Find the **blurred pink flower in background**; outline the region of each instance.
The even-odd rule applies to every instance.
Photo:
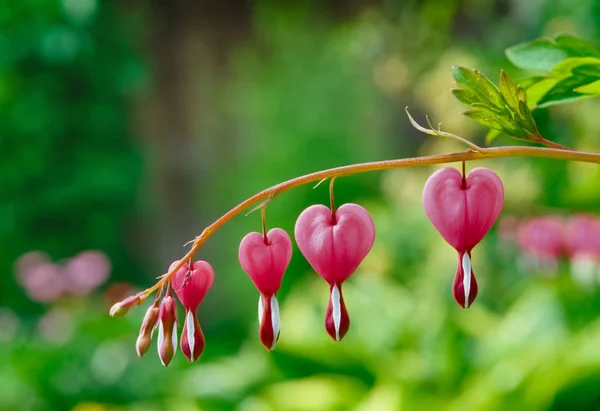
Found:
[[[520,222],[516,217],[508,215],[503,217],[499,220],[497,229],[498,235],[501,240],[508,242],[515,242],[518,234]]]
[[[63,345],[72,339],[75,331],[75,327],[73,321],[73,316],[69,311],[58,308],[52,308],[41,317],[38,322],[37,329],[40,336],[43,339],[47,342],[56,345]]]
[[[110,262],[104,253],[97,251],[85,251],[66,261],[62,264],[52,262],[47,254],[37,251],[32,251],[21,256],[16,262],[15,266],[17,278],[31,300],[42,302],[50,302],[55,301],[65,294],[86,295],[106,281],[110,272]]]
[[[591,286],[596,284],[600,279],[600,219],[594,216],[581,214],[573,217],[567,225],[565,238],[566,246],[566,251],[570,259],[571,271],[574,279],[581,284],[585,286]]]
[[[566,227],[565,241],[567,254],[571,257],[581,254],[585,254],[598,260],[600,259],[600,218],[590,215],[581,214],[573,217],[568,223]]]
[[[524,271],[537,271],[547,275],[557,275],[559,268],[559,261],[563,256],[568,260],[572,277],[575,282],[586,288],[600,284],[600,220],[597,216],[586,214],[576,214],[569,219],[565,219],[558,216],[542,216],[519,221],[514,217],[510,216],[504,217],[499,226],[498,230],[500,241],[500,246],[505,247],[512,243],[516,243],[523,254],[521,262]]]
[[[558,265],[559,259],[564,251],[564,222],[559,216],[547,216],[534,218],[524,221],[518,230],[517,237],[518,244],[525,255],[528,264],[534,265],[538,269],[551,274],[556,274],[558,270]]]
[[[84,295],[87,294],[107,280],[110,270],[110,263],[107,257],[103,253],[96,251],[85,251],[68,260],[64,268],[63,273],[65,280],[65,289],[74,294]]]

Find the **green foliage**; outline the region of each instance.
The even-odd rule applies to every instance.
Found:
[[[537,40],[512,47],[506,50],[507,57],[517,67],[528,70],[544,71],[545,75],[532,77],[521,83],[527,90],[529,97],[529,107],[543,107],[594,96],[600,95],[600,86],[596,83],[600,78],[600,51],[590,43],[569,35],[561,34],[554,37],[554,42],[547,40]]]
[[[502,70],[498,87],[493,83],[478,70],[472,70],[456,65],[453,69],[453,76],[459,88],[451,90],[455,97],[462,103],[472,108],[462,114],[491,129],[519,139],[531,141],[535,140],[539,135],[535,122],[527,105],[527,95],[524,89],[516,85],[508,75]],[[498,133],[488,134],[488,142],[492,140]]]
[[[518,45],[507,49],[506,53],[509,60],[516,66],[524,69],[533,70],[550,71],[555,64],[567,58],[568,54],[557,45],[548,40],[536,40],[531,42]]]
[[[128,99],[139,87],[144,78],[145,67],[134,42],[139,34],[136,30],[135,18],[121,13],[121,9],[115,5],[100,6],[93,1],[78,3],[54,0],[32,1],[11,0],[2,3],[0,17],[0,140],[0,184],[2,191],[0,202],[0,269],[5,275],[0,276],[0,299],[27,311],[37,309],[31,304],[20,300],[11,272],[14,260],[26,251],[43,250],[57,260],[68,257],[87,249],[99,249],[109,254],[115,271],[113,275],[131,279],[139,270],[129,254],[123,233],[125,224],[135,208],[135,198],[140,179],[141,157],[132,135],[128,117]]]
[[[136,32],[137,19],[131,15],[140,5],[158,7],[142,24],[152,28],[163,26],[164,8],[189,20],[204,12],[189,13],[182,2],[106,2],[83,0],[6,0],[0,8],[0,264],[0,411],[75,411],[244,410],[278,411],[393,410],[578,411],[599,409],[598,378],[600,370],[600,294],[598,286],[579,286],[565,261],[553,278],[527,265],[517,249],[492,232],[472,255],[481,292],[475,305],[465,312],[453,302],[450,291],[457,256],[425,218],[419,199],[430,169],[406,169],[339,179],[336,190],[340,202],[358,201],[372,212],[378,230],[375,248],[356,274],[343,285],[353,327],[342,344],[331,341],[322,326],[329,291],[296,250],[281,291],[282,335],[276,350],[267,354],[256,336],[256,290],[242,272],[235,255],[243,234],[260,228],[257,214],[237,218],[212,237],[200,254],[215,266],[216,283],[198,312],[208,346],[199,363],[189,365],[180,352],[166,369],[156,357],[156,340],[144,360],[137,360],[134,344],[145,307],[138,307],[122,319],[110,319],[102,294],[68,298],[43,306],[30,302],[14,282],[11,266],[18,255],[36,248],[49,252],[57,260],[93,246],[108,253],[114,266],[112,280],[135,281],[154,250],[167,249],[163,238],[144,238],[134,194],[142,182],[142,164],[159,155],[186,162],[188,158],[175,143],[155,154],[144,138],[132,143],[137,117],[128,100],[143,79],[146,66],[137,44],[167,43],[173,49],[151,66],[186,67],[187,62],[200,59],[204,68],[218,67],[217,81],[205,84],[206,72],[186,71],[185,78],[161,79],[162,87],[174,92],[187,86],[203,96],[202,104],[181,100],[181,115],[202,124],[197,151],[212,144],[227,145],[227,156],[202,162],[207,179],[189,196],[203,200],[201,220],[207,224],[240,200],[286,178],[332,166],[448,149],[448,141],[423,137],[409,128],[401,108],[417,101],[424,112],[453,113],[455,101],[446,90],[448,61],[469,61],[495,73],[504,62],[499,47],[521,41],[520,34],[547,31],[559,21],[581,29],[587,39],[600,36],[598,1],[516,1],[499,8],[494,2],[458,2],[450,8],[441,1],[414,2],[386,1],[387,7],[397,9],[398,25],[391,25],[374,5],[362,15],[353,5],[337,16],[333,2],[258,2],[217,18],[220,30],[172,26],[167,39]],[[575,209],[588,212],[600,209],[600,174],[597,166],[532,159],[511,159],[480,163],[493,168],[505,182],[507,199],[504,214],[526,215]],[[475,110],[522,112],[522,100],[529,109],[556,84],[552,69],[515,82],[502,78],[497,88],[473,72],[458,74],[478,91],[460,95]],[[599,110],[591,98],[573,115],[557,117],[538,110],[536,124],[540,131],[557,130],[569,145],[598,151],[596,121],[586,120]],[[268,207],[268,225],[291,229],[302,207],[327,200],[326,184],[313,191],[308,185],[277,197]],[[579,43],[564,38],[553,43],[569,56],[555,66],[569,75],[575,67],[596,62]],[[227,26],[228,18],[246,13],[253,31],[235,49],[216,48],[199,33],[228,38],[247,26]],[[512,17],[526,8],[535,18],[521,20],[517,31]],[[148,267],[144,287],[165,268]],[[580,93],[597,93],[598,81],[576,89]],[[160,169],[143,178],[147,192]],[[149,195],[145,200],[150,209],[160,208]],[[179,117],[168,117],[177,133]],[[527,91],[526,97],[512,86],[514,82]],[[145,261],[134,261],[136,247]],[[82,21],[87,6],[95,11]],[[154,119],[142,118],[146,129]],[[77,16],[65,12],[67,4]]]

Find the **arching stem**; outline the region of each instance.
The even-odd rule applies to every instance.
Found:
[[[509,157],[531,157],[573,161],[600,164],[600,154],[564,149],[516,146],[505,146],[503,147],[488,148],[483,151],[477,151],[473,149],[464,152],[416,157],[356,164],[324,170],[294,178],[276,185],[258,193],[242,202],[230,210],[205,229],[193,242],[192,247],[173,269],[161,276],[155,285],[139,294],[143,299],[158,289],[188,260],[192,258],[210,236],[223,225],[246,209],[267,199],[271,200],[282,193],[296,187],[325,179],[346,176],[373,171],[427,166],[457,162]]]

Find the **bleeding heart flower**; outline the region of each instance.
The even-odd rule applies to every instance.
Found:
[[[453,295],[458,304],[467,309],[473,302],[477,295],[477,283],[471,267],[471,251],[483,238],[495,222],[502,208],[504,199],[504,192],[502,182],[494,172],[485,168],[475,168],[464,178],[458,170],[453,168],[442,168],[430,176],[425,185],[422,197],[422,201],[426,214],[434,226],[442,236],[459,254],[458,268],[453,283]]]
[[[321,205],[313,205],[304,210],[298,218],[295,227],[295,236],[299,249],[313,268],[330,286],[330,298],[325,317],[325,327],[327,331],[334,340],[340,341],[349,329],[350,321],[344,302],[342,294],[342,284],[357,268],[370,251],[374,242],[375,234],[375,228],[374,223],[368,211],[359,205],[350,203],[342,205],[334,214],[328,207]]]
[[[214,272],[210,264],[205,261],[195,261],[191,267],[186,263],[173,275],[172,282],[172,286],[186,310],[185,318],[180,341],[180,346],[181,350],[189,362],[194,362],[200,357],[204,350],[205,346],[205,339],[198,321],[196,311],[208,291],[212,285],[214,280]],[[170,266],[172,267],[179,262],[177,261]]]
[[[240,263],[243,269],[249,276],[260,293],[258,309],[259,315],[259,335],[264,346],[270,351],[274,348],[279,337],[280,329],[279,307],[276,294],[280,287],[283,275],[289,264],[292,253],[292,243],[288,234],[280,228],[273,228],[265,236],[257,232],[253,232],[246,235],[241,242],[238,255]]]

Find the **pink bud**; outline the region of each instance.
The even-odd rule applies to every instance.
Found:
[[[180,345],[182,352],[189,362],[194,362],[198,360],[204,351],[205,345],[205,341],[195,310],[186,310],[186,315],[183,329],[182,330]]]
[[[350,321],[343,299],[341,285],[355,271],[371,249],[375,239],[375,228],[373,220],[367,210],[356,204],[343,204],[333,215],[331,210],[323,205],[314,205],[304,210],[298,218],[295,227],[295,236],[298,246],[302,253],[316,272],[330,284],[330,299],[325,318],[325,328],[334,340],[340,341],[348,330]]]
[[[144,301],[138,293],[136,295],[128,297],[122,301],[114,304],[110,309],[109,313],[111,317],[117,318],[126,315],[133,306],[139,305]]]
[[[139,358],[142,358],[143,356],[148,350],[151,344],[152,332],[158,322],[159,316],[160,311],[156,303],[149,307],[144,317],[140,330],[138,338],[136,342],[136,351]]]
[[[172,359],[175,353],[177,344],[177,325],[176,302],[172,296],[168,295],[161,300],[158,327],[158,339],[157,343],[158,353],[162,363],[164,366],[168,366]]]
[[[275,228],[268,231],[266,242],[263,235],[257,232],[253,232],[246,235],[241,242],[238,254],[239,260],[243,270],[247,273],[258,290],[267,295],[271,295],[275,293],[279,290],[283,275],[290,261],[292,254],[292,243],[288,234],[283,230],[279,228]]]
[[[172,285],[179,299],[185,308],[193,311],[198,307],[213,283],[214,279],[214,271],[208,262],[199,260],[193,263],[192,268],[186,263],[176,272],[172,278]],[[172,267],[179,262],[176,261],[170,266]]]
[[[426,214],[434,226],[442,236],[459,254],[459,263],[453,286],[453,293],[458,303],[467,309],[474,300],[477,292],[477,284],[471,266],[470,252],[485,236],[497,219],[502,208],[504,199],[504,192],[502,182],[494,172],[485,168],[476,168],[470,171],[465,179],[457,169],[447,167],[436,171],[427,181],[423,190],[422,201]]]
[[[259,299],[258,307],[259,329],[259,334],[261,341],[267,350],[270,350],[274,349],[280,334],[280,318],[278,301],[275,294],[267,295],[261,293]]]

